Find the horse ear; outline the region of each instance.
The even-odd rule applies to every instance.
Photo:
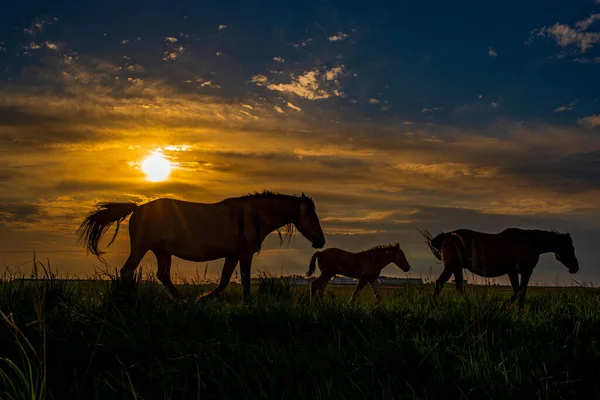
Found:
[[[398,241],[396,244],[396,248],[400,248],[399,243]]]
[[[301,197],[304,198],[306,197],[304,193],[305,192],[302,192]]]

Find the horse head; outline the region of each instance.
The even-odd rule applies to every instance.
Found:
[[[559,234],[559,238],[555,252],[555,258],[560,262],[566,267],[568,268],[571,274],[577,273],[579,269],[579,265],[578,260],[575,254],[575,250],[571,236],[567,233],[563,234]]]
[[[326,242],[323,231],[321,227],[319,219],[316,212],[316,208],[313,200],[302,193],[299,205],[299,214],[297,222],[295,222],[295,226],[300,233],[312,243],[312,247],[316,249],[323,248]]]
[[[399,268],[403,271],[406,272],[410,271],[411,267],[403,251],[400,246],[397,242],[395,246],[391,246],[390,251],[392,258],[392,262]]]

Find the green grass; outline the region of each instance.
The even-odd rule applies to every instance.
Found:
[[[173,302],[162,285],[150,279],[139,282],[133,295],[119,296],[118,282],[69,282],[47,277],[36,281],[11,280],[0,285],[0,309],[6,316],[0,324],[0,399],[219,399],[257,398],[280,399],[310,399],[513,398],[527,399],[592,398],[600,397],[600,348],[597,341],[600,330],[600,291],[591,288],[531,289],[523,312],[507,302],[511,292],[487,287],[467,287],[467,296],[460,296],[449,284],[438,299],[433,298],[431,287],[384,289],[382,305],[376,306],[367,287],[355,306],[346,305],[353,288],[328,286],[323,304],[309,306],[308,287],[293,287],[267,277],[252,286],[252,301],[243,303],[240,286],[232,283],[219,299],[197,304],[194,297],[210,288],[206,285],[182,285],[180,291],[191,299],[187,303]]]

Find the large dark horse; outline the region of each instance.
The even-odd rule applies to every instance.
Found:
[[[497,277],[508,275],[514,292],[511,302],[518,298],[520,308],[524,306],[528,282],[541,254],[553,252],[557,260],[567,267],[572,274],[579,270],[579,265],[570,234],[541,230],[526,230],[518,228],[508,228],[496,234],[485,233],[467,229],[459,229],[449,232],[441,233],[434,237],[427,231],[421,231],[436,259],[443,261],[444,269],[436,282],[434,294],[439,294],[445,282],[454,274],[457,290],[463,293],[463,267],[481,277]],[[519,274],[521,274],[521,282],[519,283]]]
[[[228,198],[216,203],[197,203],[164,198],[155,200],[139,206],[134,203],[102,203],[84,219],[77,232],[78,238],[90,252],[102,260],[103,251],[99,249],[99,241],[113,223],[117,222],[117,229],[109,245],[113,242],[118,232],[119,225],[128,215],[132,214],[129,222],[130,254],[120,272],[122,280],[131,280],[139,263],[149,250],[156,255],[158,266],[157,277],[169,290],[175,299],[181,297],[170,278],[171,257],[175,256],[189,261],[202,262],[225,258],[221,279],[216,288],[201,297],[216,295],[225,289],[239,260],[244,297],[246,300],[250,293],[250,279],[252,259],[255,253],[259,252],[266,236],[277,230],[280,240],[290,239],[296,227],[317,249],[325,246],[325,238],[318,218],[313,200],[303,194],[299,196],[263,192],[234,198]]]

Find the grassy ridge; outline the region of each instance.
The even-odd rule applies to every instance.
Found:
[[[0,397],[71,399],[122,399],[325,398],[329,399],[356,398],[594,398],[600,397],[600,350],[597,340],[600,324],[600,292],[594,289],[531,290],[524,312],[508,304],[509,292],[470,287],[463,298],[450,287],[434,300],[430,286],[383,290],[383,303],[376,307],[369,290],[364,290],[357,305],[346,305],[353,288],[328,287],[326,300],[318,306],[309,306],[308,287],[293,287],[269,277],[252,286],[253,300],[244,305],[239,285],[230,285],[222,298],[201,304],[173,302],[159,282],[140,281],[134,297],[117,297],[116,282],[94,283],[60,281],[49,278],[38,281],[12,281],[0,285],[0,309],[7,317],[0,325],[0,365],[3,375]],[[209,288],[205,286],[185,285],[180,290],[192,298]]]

